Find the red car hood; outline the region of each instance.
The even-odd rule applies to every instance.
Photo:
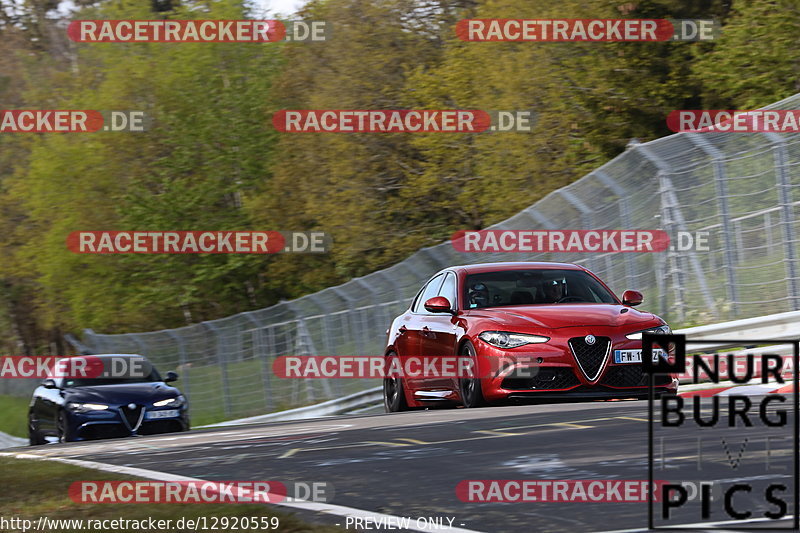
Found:
[[[634,327],[638,324],[652,322],[656,316],[650,313],[637,311],[621,305],[605,304],[565,304],[509,306],[494,308],[475,309],[468,312],[470,318],[489,320],[503,326],[523,326],[549,328],[559,328],[581,326],[587,326]]]

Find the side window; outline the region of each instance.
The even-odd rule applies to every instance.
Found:
[[[413,312],[418,313],[425,313],[424,304],[427,300],[437,295],[441,286],[444,276],[443,274],[442,274],[432,279],[426,286],[422,293],[415,303]]]
[[[438,295],[446,298],[451,303],[451,307],[456,307],[456,276],[452,273],[447,273],[446,277]]]

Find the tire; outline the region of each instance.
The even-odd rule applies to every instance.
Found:
[[[68,423],[66,413],[62,410],[60,410],[57,417],[56,424],[57,438],[59,443],[63,443],[68,442]]]
[[[489,404],[485,399],[483,395],[481,382],[481,378],[461,378],[459,381],[459,390],[464,407],[469,408],[476,408],[488,406]],[[460,356],[467,357],[474,359],[476,358],[476,352],[472,343],[468,341],[461,347]],[[477,369],[477,364],[473,367]]]
[[[383,389],[384,405],[386,413],[409,411],[410,409],[406,401],[402,378],[398,377],[388,378],[383,379]],[[387,358],[397,356],[394,354],[390,354]]]
[[[29,445],[34,446],[43,445],[48,442],[43,438],[38,430],[38,425],[35,421],[31,413],[29,413],[28,418],[28,427]]]

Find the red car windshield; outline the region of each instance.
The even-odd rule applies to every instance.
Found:
[[[613,295],[592,276],[581,270],[564,270],[543,269],[539,270],[507,270],[467,275],[464,290],[464,299],[467,309],[522,305],[573,303],[596,303],[615,304],[619,303]]]

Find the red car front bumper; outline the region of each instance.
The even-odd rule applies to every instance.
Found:
[[[641,350],[641,342],[598,332],[598,339],[607,339],[610,346],[600,350],[592,365],[582,364],[569,341],[584,338],[585,332],[567,332],[564,337],[541,344],[532,344],[509,350],[496,348],[480,340],[476,340],[477,362],[484,397],[489,401],[530,398],[549,399],[573,399],[647,398],[650,376],[644,373],[642,363],[614,363],[614,350]],[[677,375],[654,375],[655,394],[676,393],[678,388]]]

